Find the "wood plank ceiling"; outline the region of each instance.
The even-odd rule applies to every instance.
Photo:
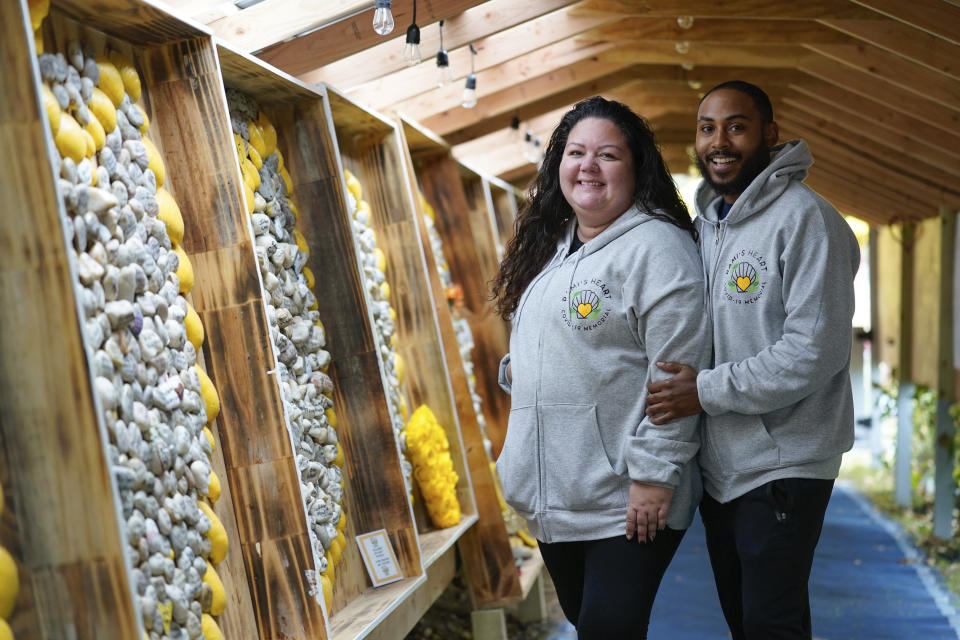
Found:
[[[449,141],[456,156],[479,170],[524,187],[537,169],[521,152],[523,131],[530,130],[545,143],[562,113],[578,100],[598,93],[625,102],[651,122],[668,162],[676,173],[689,169],[698,97],[711,86],[728,79],[743,79],[761,85],[771,96],[783,138],[804,137],[816,158],[807,183],[847,212],[879,225],[937,216],[939,207],[960,208],[960,2],[949,0],[810,0],[799,2],[751,0],[419,0],[417,10],[424,62],[407,68],[401,55],[414,0],[393,0],[394,32],[380,37],[372,30],[373,0],[264,0],[245,9],[224,0],[167,0],[179,12],[207,24],[221,38],[310,84],[325,81],[370,108],[386,113],[402,113]],[[455,82],[438,88],[436,62],[440,20]],[[478,104],[470,110],[459,105],[471,61],[469,44],[474,43]],[[520,120],[520,132],[509,128],[514,117]]]

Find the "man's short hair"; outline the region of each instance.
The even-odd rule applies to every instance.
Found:
[[[760,113],[764,123],[773,122],[773,111],[772,104],[767,94],[759,87],[751,83],[739,80],[731,80],[719,84],[707,91],[701,99],[700,104],[712,93],[718,90],[725,89],[730,89],[742,92],[751,98],[755,106]]]

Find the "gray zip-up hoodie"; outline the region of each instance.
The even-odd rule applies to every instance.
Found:
[[[802,183],[813,160],[805,142],[796,140],[771,148],[771,163],[738,198],[723,221],[718,221],[719,198],[705,181],[696,192],[697,223],[708,288],[708,309],[712,317],[715,367],[699,372],[697,382],[699,397],[706,416],[700,461],[708,494],[725,503],[773,479],[788,477],[836,478],[841,456],[853,444],[853,412],[849,367],[854,300],[853,279],[859,265],[859,249],[855,236],[833,206]]]
[[[662,379],[668,376],[655,367],[655,361],[676,360],[704,366],[710,361],[709,326],[704,312],[702,268],[696,246],[688,232],[632,208],[571,255],[567,255],[576,222],[572,219],[554,257],[526,289],[514,314],[509,354],[501,365],[512,363],[512,388],[501,374],[501,383],[511,394],[512,403],[505,443],[496,465],[507,502],[528,521],[532,533],[543,542],[601,539],[625,534],[626,512],[631,479],[675,489],[667,522],[671,528],[686,529],[701,495],[700,473],[695,460],[700,440],[698,415],[656,427],[644,416],[646,386],[651,377]]]

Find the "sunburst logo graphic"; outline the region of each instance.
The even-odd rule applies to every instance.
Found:
[[[570,312],[571,316],[581,319],[593,318],[599,314],[601,307],[601,302],[599,297],[594,291],[588,290],[582,290],[574,293],[571,298],[570,307]]]
[[[738,293],[752,293],[757,290],[759,283],[757,271],[752,265],[746,262],[739,262],[731,266],[730,273],[730,279],[727,284],[731,291]]]

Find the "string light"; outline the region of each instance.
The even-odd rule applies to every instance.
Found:
[[[412,23],[408,28],[406,34],[406,41],[403,52],[403,58],[408,66],[413,66],[421,62],[422,58],[420,50],[420,30],[416,23],[416,0],[413,0],[413,8]]]
[[[449,57],[447,52],[443,46],[443,32],[444,20],[439,21],[440,44],[440,48],[436,56],[436,62],[438,70],[438,86],[443,87],[451,83],[453,79],[449,61]]]
[[[375,10],[373,20],[373,29],[379,35],[388,35],[394,28],[394,19],[391,10],[391,0],[375,0]]]
[[[469,46],[471,54],[471,70],[466,78],[465,87],[462,97],[461,105],[465,108],[472,108],[477,105],[476,84],[476,76],[474,72],[474,58],[477,52],[472,42]]]

